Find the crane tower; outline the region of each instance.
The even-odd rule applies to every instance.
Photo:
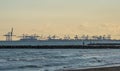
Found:
[[[13,29],[12,27],[11,31],[4,35],[6,37],[6,41],[12,41],[12,37],[14,36],[13,33]]]

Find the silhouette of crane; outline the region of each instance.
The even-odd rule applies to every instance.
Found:
[[[13,35],[13,29],[12,27],[11,32],[9,32],[3,36],[7,37],[6,38],[6,41],[12,41],[12,37],[16,35]]]

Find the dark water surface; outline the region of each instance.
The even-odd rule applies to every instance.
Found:
[[[61,69],[79,68],[93,67],[95,66],[96,67],[107,65],[113,65],[120,64],[120,49],[0,49],[0,71],[53,71]]]

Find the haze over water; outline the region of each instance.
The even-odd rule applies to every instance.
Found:
[[[79,35],[84,35],[82,34],[91,35],[112,35],[113,38],[117,38],[118,39],[120,38],[119,34],[120,26],[120,19],[119,21],[120,15],[120,0],[0,0],[0,34],[3,35],[7,33],[12,26],[15,29],[14,34],[19,35],[20,35],[24,33],[32,34],[36,33],[40,35],[42,34],[45,35],[54,35],[54,34],[62,36],[66,34],[70,35],[71,36],[78,34]],[[0,39],[4,39],[1,35],[0,38]]]

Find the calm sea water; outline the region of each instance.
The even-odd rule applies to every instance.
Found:
[[[109,65],[113,65],[120,64],[120,49],[0,49],[0,71],[53,71],[61,69],[68,69],[81,68],[92,67],[96,67]]]

